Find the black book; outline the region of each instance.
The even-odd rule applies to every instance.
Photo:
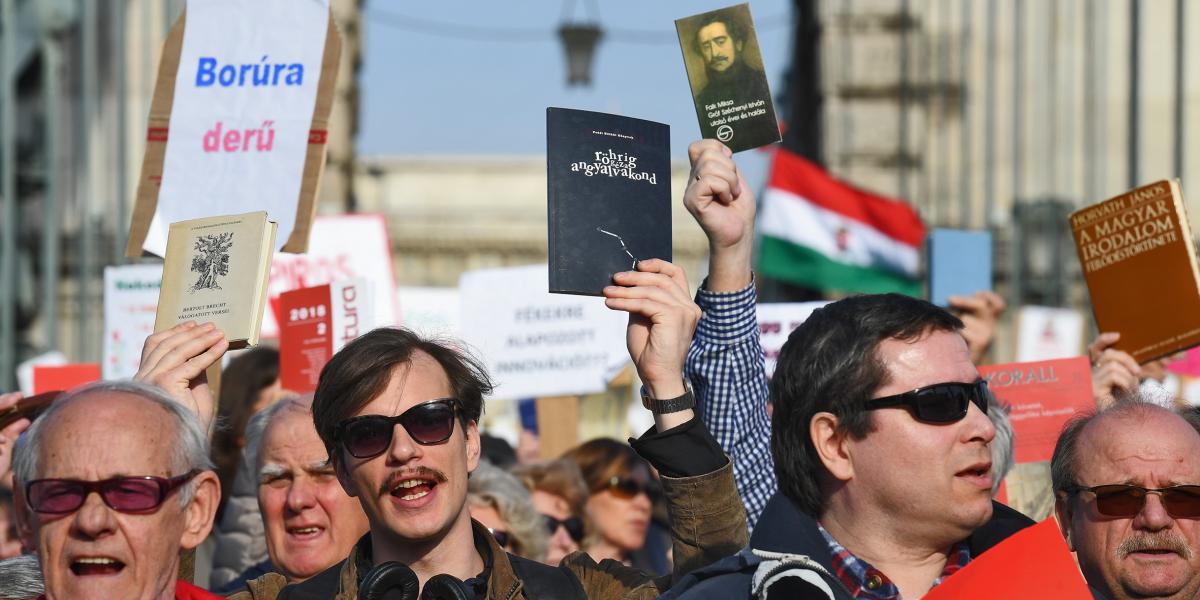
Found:
[[[547,108],[547,120],[549,292],[599,296],[617,272],[633,270],[638,260],[653,258],[672,260],[669,125],[611,114],[560,108]]]

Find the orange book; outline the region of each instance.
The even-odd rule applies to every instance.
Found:
[[[1050,598],[1057,600],[1092,600],[1092,595],[1054,520],[1050,518],[1016,533],[979,556],[925,595],[923,600],[948,600],[952,599],[995,600]]]
[[[1087,283],[1097,324],[1101,332],[1118,332],[1122,335],[1115,347],[1129,353],[1141,364],[1200,344],[1200,272],[1197,267],[1196,253],[1178,180],[1163,180],[1136,189],[1071,214],[1070,221],[1084,277]]]

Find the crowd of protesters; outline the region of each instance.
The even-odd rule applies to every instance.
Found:
[[[627,343],[654,426],[634,440],[590,439],[555,460],[537,461],[525,451],[489,463],[478,425],[492,383],[475,356],[400,328],[374,329],[348,344],[324,368],[315,394],[294,396],[279,387],[277,352],[255,349],[225,367],[219,410],[205,374],[229,349],[219,330],[191,322],[148,337],[135,380],[98,382],[66,393],[33,422],[18,420],[0,432],[0,559],[0,598],[384,598],[716,598],[918,598],[1033,521],[992,498],[1013,460],[1013,428],[976,368],[986,356],[1004,302],[990,292],[953,300],[950,312],[918,299],[892,294],[851,296],[819,309],[792,333],[768,382],[758,337],[752,255],[756,201],[725,146],[707,139],[688,148],[692,169],[683,201],[710,242],[709,274],[693,299],[683,270],[662,260],[643,260],[604,290],[607,307],[628,313]],[[1097,408],[1071,420],[1058,441],[1051,464],[1054,516],[1095,598],[1200,598],[1200,416],[1158,403],[1138,389],[1161,376],[1161,363],[1136,364],[1106,332],[1089,348]],[[4,394],[0,411],[15,405],[20,394]]]

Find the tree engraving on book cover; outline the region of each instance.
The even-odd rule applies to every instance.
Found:
[[[780,141],[780,134],[761,54],[748,4],[740,4],[676,20],[676,27],[702,136],[707,139],[717,139],[736,152]]]
[[[635,270],[638,261],[654,258],[671,260],[669,140],[669,127],[658,123],[595,112],[550,108],[547,114],[548,213],[550,273],[550,292],[598,295],[617,272]]]
[[[193,255],[191,263],[191,271],[199,274],[198,280],[188,289],[193,293],[200,290],[217,290],[222,289],[219,278],[228,275],[229,269],[230,251],[233,244],[233,232],[223,233],[199,236],[195,241],[194,250],[198,253]]]

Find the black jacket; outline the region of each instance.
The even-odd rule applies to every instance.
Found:
[[[849,591],[833,574],[833,559],[826,541],[818,529],[816,520],[798,509],[794,503],[781,493],[776,493],[765,507],[751,538],[750,547],[759,554],[753,554],[748,550],[696,571],[681,580],[664,598],[749,598],[751,590],[751,580],[761,561],[760,557],[763,552],[806,556],[825,572],[814,569],[830,588],[836,600],[854,600]],[[993,501],[993,516],[966,539],[973,559],[1018,531],[1035,523],[1015,509]],[[799,599],[816,598],[825,599],[830,596],[813,588],[811,593]]]

